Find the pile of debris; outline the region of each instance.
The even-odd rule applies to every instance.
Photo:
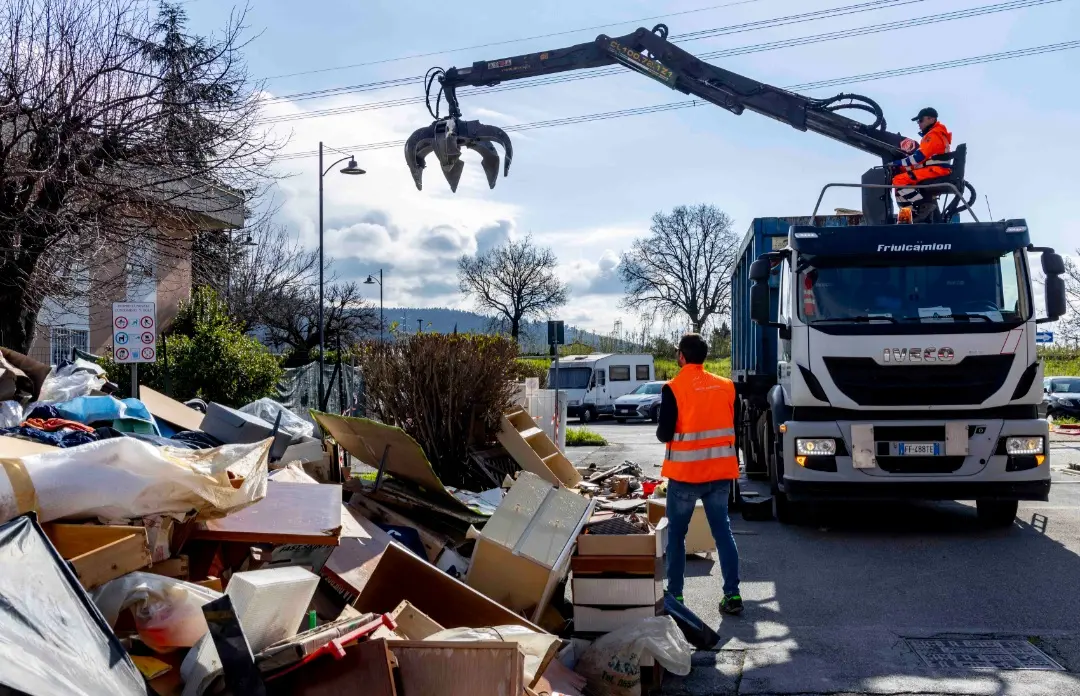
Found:
[[[583,478],[524,411],[507,414],[500,435],[501,453],[477,453],[476,467],[504,472],[501,484],[480,492],[446,488],[417,443],[400,429],[370,420],[312,412],[320,437],[310,422],[265,399],[238,410],[211,403],[203,413],[143,386],[139,399],[118,400],[103,391],[108,378],[88,362],[48,371],[4,354],[0,383],[15,386],[0,411],[16,419],[0,437],[0,554],[16,572],[0,573],[0,685],[31,694],[372,694],[376,696],[600,694],[628,696],[657,685],[664,669],[683,675],[690,670],[690,646],[662,602],[664,522],[617,504],[644,498],[652,482],[630,463]],[[65,441],[69,432],[92,438],[80,444]],[[37,432],[61,434],[49,442]]]

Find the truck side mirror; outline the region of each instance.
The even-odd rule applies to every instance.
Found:
[[[1059,275],[1054,275],[1048,274],[1045,279],[1044,288],[1044,300],[1047,316],[1046,321],[1053,321],[1063,316],[1067,313],[1067,300],[1065,282]],[[1044,257],[1044,268],[1046,266]]]
[[[1048,276],[1059,276],[1065,273],[1065,266],[1063,257],[1059,254],[1052,252],[1044,252],[1041,256],[1041,264],[1043,272]]]
[[[757,283],[767,282],[772,270],[770,262],[766,259],[758,259],[751,264],[749,271],[749,279]]]
[[[756,280],[750,288],[750,314],[752,321],[761,325],[768,325],[771,323],[770,318],[770,289],[768,285],[766,275],[766,280]],[[754,265],[761,262],[757,261]]]

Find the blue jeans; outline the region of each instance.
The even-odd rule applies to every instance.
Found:
[[[684,587],[686,547],[685,541],[697,499],[702,500],[705,513],[717,548],[723,579],[723,591],[725,596],[739,594],[739,566],[738,551],[730,526],[728,504],[732,482],[727,480],[702,483],[686,483],[669,479],[666,511],[669,522],[666,554],[668,593],[681,597]]]

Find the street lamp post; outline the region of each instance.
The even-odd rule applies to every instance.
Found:
[[[319,148],[319,280],[319,301],[318,312],[319,334],[319,364],[318,387],[319,409],[323,409],[324,389],[324,313],[324,243],[323,214],[323,180],[325,176],[333,167],[347,159],[349,164],[339,171],[343,174],[360,175],[366,172],[357,165],[355,158],[350,154],[332,163],[324,169],[323,156],[323,142],[319,141]]]
[[[383,269],[379,269],[379,276],[377,280],[373,275],[369,274],[368,278],[366,279],[365,284],[379,284],[379,301],[380,337],[380,341],[385,342],[383,311]]]
[[[228,243],[226,252],[227,264],[227,274],[226,303],[227,307],[231,314],[231,279],[232,259],[233,241],[232,230],[230,229],[227,234]],[[245,239],[237,244],[241,247],[253,247],[258,245],[253,240],[251,235],[246,235]]]

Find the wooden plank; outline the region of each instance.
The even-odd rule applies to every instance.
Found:
[[[225,517],[201,523],[192,533],[191,539],[252,543],[338,545],[342,525],[341,514],[341,486],[336,484],[316,484],[281,482],[272,482],[267,485],[266,497],[257,503]]]
[[[554,485],[575,485],[577,481],[564,484],[549,466],[544,463],[543,459],[523,437],[510,419],[504,414],[501,427],[497,437],[499,442],[522,469],[529,471],[543,478]]]
[[[155,563],[148,570],[148,572],[181,580],[187,581],[190,577],[189,566],[189,560],[187,555],[179,555],[179,556]]]
[[[69,559],[84,588],[88,590],[128,573],[148,566],[151,562],[151,553],[144,528],[139,528],[140,534],[131,534],[97,549]]]
[[[397,624],[397,632],[410,640],[417,641],[423,640],[445,629],[406,600],[403,600],[390,615]]]
[[[85,554],[132,535],[141,535],[146,539],[146,531],[144,527],[133,526],[51,523],[43,525],[43,529],[62,558],[66,560]]]
[[[651,556],[588,556],[576,555],[571,558],[571,569],[575,575],[611,573],[615,574],[649,576],[654,576],[658,568],[662,568],[662,560]]]
[[[209,577],[204,580],[195,582],[194,584],[219,592],[223,592],[222,580],[217,577]]]
[[[399,696],[393,677],[393,658],[390,651],[391,645],[396,646],[399,642],[388,643],[385,639],[372,639],[350,646],[346,650],[345,657],[340,660],[325,658],[320,659],[310,667],[300,669],[286,676],[287,684],[280,684],[286,690],[277,690],[276,693],[289,693],[301,696]],[[281,682],[275,680],[270,683],[276,686]]]
[[[389,649],[398,662],[403,696],[425,696],[437,694],[441,696],[520,696],[525,688],[523,681],[524,656],[516,643],[487,641],[467,642],[445,641],[400,641],[389,644]]]

